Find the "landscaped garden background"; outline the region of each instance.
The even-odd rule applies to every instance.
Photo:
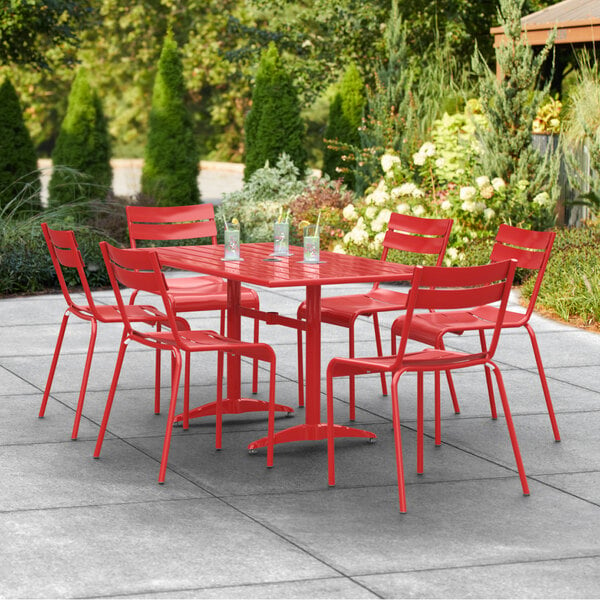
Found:
[[[300,242],[299,223],[319,221],[323,248],[378,258],[391,212],[455,219],[445,265],[485,263],[500,223],[535,229],[557,228],[558,236],[537,305],[564,320],[594,328],[600,320],[600,189],[597,175],[600,164],[600,71],[593,48],[576,52],[554,46],[552,35],[545,47],[534,52],[521,35],[520,16],[553,3],[516,0],[423,3],[392,0],[289,2],[285,0],[120,2],[101,0],[80,3],[11,1],[0,21],[0,295],[33,293],[55,288],[57,284],[39,225],[42,221],[77,232],[92,286],[108,284],[97,242],[103,238],[127,245],[124,204],[175,205],[201,202],[197,182],[200,158],[245,163],[244,189],[226,196],[217,210],[218,223],[236,218],[241,222],[243,241],[271,241],[273,221],[284,216],[292,221],[292,241]],[[131,198],[118,198],[111,192],[111,157],[144,157],[141,194]],[[47,206],[41,203],[37,158],[51,157],[54,163]],[[493,50],[489,28],[503,24],[507,42]],[[521,273],[523,295],[529,294],[531,282]]]

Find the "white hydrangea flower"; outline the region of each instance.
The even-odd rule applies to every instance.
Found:
[[[495,215],[496,214],[494,210],[493,209],[488,207],[484,211],[484,218],[487,220],[491,220]]]
[[[415,188],[412,193],[412,197],[415,198],[421,198],[425,196],[425,194],[421,189],[417,188]]]
[[[464,186],[466,187],[461,187],[460,190],[459,196],[461,200],[466,201],[470,201],[476,196],[477,192],[476,188],[472,186]]]
[[[422,216],[426,212],[424,207],[420,204],[415,206],[412,209],[413,214],[416,216]]]
[[[371,230],[375,232],[381,232],[385,226],[385,222],[381,221],[378,217],[371,222]]]
[[[377,213],[377,209],[376,206],[372,205],[366,208],[365,215],[368,219],[373,219]]]
[[[461,206],[462,210],[466,211],[467,212],[474,212],[476,206],[474,201],[470,200],[465,200],[462,204]]]
[[[476,183],[479,188],[482,188],[490,183],[489,177],[488,177],[484,175],[476,178]]]
[[[385,189],[380,189],[378,188],[371,194],[372,198],[372,204],[379,205],[383,204],[389,199],[389,195]]]
[[[375,235],[374,240],[376,243],[382,245],[385,237],[385,232],[380,232]]]
[[[430,157],[434,156],[435,152],[435,145],[431,142],[425,142],[421,147],[418,152],[426,157]]]
[[[334,253],[345,254],[346,254],[346,250],[345,249],[341,243],[337,242],[334,246],[332,250]]]
[[[435,166],[439,169],[440,169],[444,168],[445,164],[445,159],[441,157],[435,160]]]
[[[451,247],[446,250],[446,252],[447,254],[450,259],[456,259],[458,256],[458,251],[456,248],[452,247]]]
[[[405,214],[409,212],[410,210],[410,205],[406,203],[401,203],[397,205],[396,210],[397,212],[401,214]]]
[[[352,204],[347,204],[349,205],[345,206],[342,212],[344,219],[349,220],[356,220],[358,217],[358,213],[357,213],[354,205]]]
[[[410,182],[405,182],[398,187],[400,195],[405,196],[411,196],[413,193],[415,189],[417,189],[416,185],[414,183]]]
[[[400,157],[387,153],[381,156],[381,165],[383,170],[386,174],[391,171],[396,164],[401,165]]]
[[[550,204],[550,197],[548,193],[546,192],[541,192],[534,197],[533,202],[541,206],[546,206]]]
[[[424,165],[427,157],[423,154],[419,152],[418,152],[414,154],[413,155],[413,163],[418,166],[420,166]]]
[[[400,186],[396,186],[398,187],[394,187],[390,192],[390,194],[391,198],[395,200],[402,195],[401,188]]]
[[[475,203],[475,212],[478,213],[483,213],[487,207],[485,203],[480,201]]]
[[[498,191],[506,187],[506,183],[501,177],[497,177],[492,179],[491,183],[494,189],[494,190]]]
[[[480,189],[480,194],[483,198],[488,199],[492,198],[494,194],[494,189],[493,187],[489,182],[482,187]]]
[[[379,220],[387,224],[392,214],[392,210],[385,208],[383,208],[379,213],[377,220]]]
[[[444,200],[441,204],[440,206],[442,210],[447,211],[449,211],[452,207],[452,203],[448,200]]]

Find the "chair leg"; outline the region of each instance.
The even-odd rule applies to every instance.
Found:
[[[74,423],[72,431],[72,438],[73,440],[77,439],[78,431],[89,377],[97,333],[97,323],[95,319],[91,321],[91,332],[86,359],[78,401]]]
[[[441,376],[440,371],[435,371],[434,377],[435,379],[435,446],[441,446],[441,396],[440,392],[441,382]]]
[[[457,396],[452,376],[450,369],[445,371],[449,390],[451,397],[455,414],[460,414],[460,407],[457,398]],[[440,338],[437,342],[439,348],[443,350],[446,349],[442,339]]]
[[[222,359],[218,360],[217,375],[217,388],[216,409],[215,414],[216,418],[215,447],[216,450],[221,450],[222,446],[222,425],[223,403],[222,404],[223,396],[223,370],[224,366],[223,353],[219,353]]]
[[[269,395],[269,409],[268,420],[267,443],[267,467],[269,468],[273,467],[274,457],[275,416],[275,392],[276,370],[276,365],[275,358],[274,356],[270,366]]]
[[[328,368],[327,377],[327,429],[328,451],[328,486],[335,486],[335,450],[334,427],[333,385],[333,378],[330,374]]]
[[[374,331],[377,350],[377,354],[379,357],[383,356],[383,352],[381,339],[381,335],[378,317],[377,313],[373,313],[373,319]],[[383,371],[380,376],[381,376],[382,393],[383,397],[388,395],[386,379],[386,375]]]
[[[418,370],[417,375],[417,473],[422,474],[424,470],[423,465],[424,462],[423,457],[423,440],[424,436],[423,409],[423,372]]]
[[[303,351],[303,337],[302,330],[298,328],[297,333],[297,349],[298,357],[297,355],[298,375],[298,403],[299,407],[304,407],[304,370],[303,366],[304,362]]]
[[[551,423],[555,441],[559,442],[561,439],[549,390],[536,337],[534,331],[528,323],[525,325],[530,337],[535,357],[539,375]]]
[[[174,364],[171,387],[171,396],[167,421],[165,437],[163,447],[158,483],[163,485],[165,478],[171,439],[176,409],[177,400],[181,369],[181,354],[178,349],[173,349],[172,354],[174,358],[173,364]]]
[[[183,430],[189,430],[189,416],[190,394],[190,383],[191,361],[191,353],[186,351],[185,356],[184,379],[184,398],[183,413],[182,426]],[[174,362],[172,359],[172,373],[174,368]],[[218,378],[218,382],[222,379]]]
[[[93,456],[95,458],[99,458],[109,418],[115,394],[118,381],[127,347],[127,340],[124,333],[121,341],[114,372],[102,421],[97,440]]]
[[[495,400],[494,396],[493,385],[490,369],[487,363],[484,367],[489,400],[490,403],[491,417],[495,421],[497,418],[497,412]],[[482,352],[487,352],[487,347],[484,330],[480,330],[479,334]]]
[[[157,348],[155,359],[155,414],[158,415],[160,414],[160,395],[161,373],[161,351]],[[161,331],[161,326],[159,322],[157,325],[157,332]]]
[[[252,394],[257,394],[258,390],[258,364],[259,362],[257,358],[253,358],[252,383]],[[254,319],[254,336],[253,340],[254,344],[259,344],[259,319]]]
[[[38,416],[41,418],[44,417],[45,412],[57,364],[70,313],[66,311],[63,317],[61,324],[49,373],[40,409]]]
[[[493,365],[494,370],[500,395],[511,442],[524,495],[529,495],[530,493],[518,443],[510,409],[502,377],[499,368],[495,365]]]
[[[401,372],[397,372],[392,378],[391,386],[392,400],[393,422],[394,435],[398,485],[399,499],[399,509],[401,513],[406,513],[406,500],[402,450],[400,421],[399,410],[398,383]]]
[[[350,374],[349,379],[349,417],[350,421],[355,421],[355,376]],[[351,323],[349,329],[349,358],[354,358],[354,323]]]

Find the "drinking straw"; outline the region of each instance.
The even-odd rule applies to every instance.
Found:
[[[319,225],[321,213],[321,211],[319,211],[317,220],[316,225],[316,229],[317,235],[319,230]]]
[[[277,219],[277,223],[281,223],[282,219],[283,207],[284,206],[280,205],[279,210],[279,214]]]
[[[228,226],[225,215],[223,213],[223,218],[226,231],[227,229],[228,231]]]

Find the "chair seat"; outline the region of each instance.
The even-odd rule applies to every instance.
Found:
[[[492,306],[482,306],[470,311],[442,312],[427,313],[415,315],[412,319],[409,338],[433,347],[437,345],[441,334],[449,332],[460,335],[465,331],[487,329],[493,329],[498,309]],[[502,327],[516,327],[522,325],[524,314],[506,311]],[[404,316],[400,316],[392,325],[392,335],[397,336],[401,335],[404,322]]]
[[[227,304],[227,283],[220,277],[202,276],[198,277],[170,278],[166,280],[174,306],[175,312],[190,312],[204,310],[218,310],[225,309]],[[259,303],[258,293],[253,289],[242,286],[241,291],[241,305],[250,308],[259,308]]]
[[[358,294],[321,298],[321,321],[325,323],[345,327],[349,327],[356,318],[361,315],[369,315],[380,312],[400,310],[405,309],[407,294],[392,290],[376,288],[365,294]],[[303,301],[298,310],[299,318],[306,319],[306,306]]]

